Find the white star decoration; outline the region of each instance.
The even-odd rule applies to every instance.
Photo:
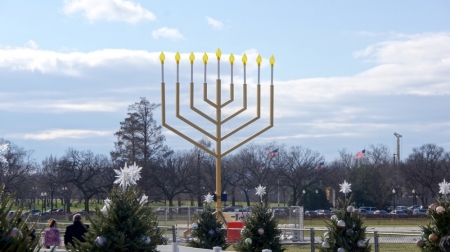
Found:
[[[117,179],[114,182],[114,184],[118,184],[122,187],[124,192],[125,192],[127,187],[130,185],[136,184],[137,180],[139,180],[141,177],[139,173],[142,168],[137,166],[135,164],[129,167],[128,168],[126,162],[124,168],[120,168],[120,170],[115,170],[116,175]]]
[[[440,189],[439,193],[444,194],[446,197],[446,194],[450,193],[450,184],[445,181],[445,180],[444,178],[443,182],[439,183],[439,187]]]
[[[340,184],[339,184],[341,188],[340,191],[340,192],[344,192],[342,193],[347,194],[350,192],[351,192],[351,184],[347,183],[344,179],[344,183]]]
[[[207,204],[211,204],[214,200],[213,195],[212,195],[209,193],[203,197],[205,198],[204,202],[206,202]]]
[[[260,185],[259,186],[254,189],[256,189],[256,193],[255,194],[260,196],[261,200],[262,203],[262,198],[264,194],[265,194],[267,193],[265,191],[266,187],[264,187]]]
[[[7,160],[2,153],[3,152],[8,148],[9,144],[8,143],[6,144],[0,145],[0,164],[1,162],[5,163],[9,163],[8,162]]]

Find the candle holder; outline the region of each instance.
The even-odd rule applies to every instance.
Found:
[[[212,118],[201,111],[194,106],[194,95],[193,66],[195,57],[192,52],[189,57],[191,65],[190,100],[190,109],[215,125],[216,129],[215,136],[180,115],[180,96],[179,67],[180,55],[177,51],[175,58],[177,66],[176,99],[176,117],[208,137],[216,144],[215,152],[213,152],[166,123],[165,91],[164,72],[164,66],[165,56],[163,52],[160,55],[162,77],[161,90],[162,125],[173,132],[206,152],[216,158],[216,191],[219,194],[216,203],[216,214],[233,222],[234,220],[223,214],[220,193],[222,192],[221,181],[221,158],[273,127],[274,123],[274,97],[273,74],[273,67],[276,60],[272,55],[270,59],[271,69],[270,102],[270,124],[261,130],[235,145],[226,151],[222,151],[221,142],[251,124],[260,118],[261,97],[260,78],[260,67],[262,59],[259,54],[257,58],[258,69],[257,100],[256,117],[238,127],[227,134],[222,135],[221,126],[226,122],[235,117],[247,109],[247,92],[246,73],[247,57],[244,53],[242,59],[244,70],[243,97],[243,107],[231,115],[223,119],[221,109],[234,101],[233,67],[235,58],[231,53],[229,59],[231,66],[230,98],[222,104],[221,95],[220,62],[221,54],[220,48],[216,50],[216,55],[218,63],[217,69],[216,92],[216,101],[214,102],[208,99],[207,94],[206,70],[207,70],[208,57],[206,53],[203,55],[204,71],[203,96],[204,101],[216,110],[216,119]]]

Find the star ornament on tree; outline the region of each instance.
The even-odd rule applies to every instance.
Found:
[[[264,187],[260,185],[259,186],[254,189],[256,189],[256,193],[255,194],[260,196],[261,200],[262,203],[262,198],[264,194],[265,196],[266,192],[266,187]]]
[[[133,165],[129,167],[128,168],[126,162],[124,168],[120,168],[120,170],[115,170],[116,175],[117,179],[114,182],[114,184],[119,184],[122,188],[125,193],[126,189],[129,185],[133,185],[141,178],[140,173],[141,167],[136,166],[136,164]]]
[[[8,163],[7,159],[3,156],[5,155],[1,153],[4,152],[9,146],[8,142],[7,144],[0,145],[0,163],[2,162],[4,163]]]
[[[343,192],[346,196],[350,191],[351,193],[351,184],[347,183],[344,179],[344,183],[340,184],[339,183],[341,190],[340,188],[340,192]]]
[[[444,178],[443,182],[439,183],[439,187],[440,189],[439,193],[440,193],[446,196],[449,192],[450,194],[450,184],[445,181],[445,180]]]
[[[212,195],[209,193],[203,197],[205,198],[204,202],[206,202],[207,204],[211,204],[214,200],[213,195]]]

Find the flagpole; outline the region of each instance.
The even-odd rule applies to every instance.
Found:
[[[279,195],[280,197],[279,192],[279,178],[278,180],[278,208],[280,205],[280,200]]]

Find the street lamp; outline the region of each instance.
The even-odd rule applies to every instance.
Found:
[[[395,210],[395,196],[396,190],[394,189],[392,190],[393,196],[393,210]]]
[[[64,210],[66,213],[66,209],[69,209],[65,206],[67,206],[67,194],[68,188],[66,187],[62,187],[63,195],[63,202],[64,202],[63,204],[65,209]]]
[[[35,211],[36,207],[36,193],[37,187],[32,187],[33,193],[33,197],[34,207],[33,207]]]
[[[41,195],[43,204],[42,202],[42,211],[43,213],[46,209],[46,198],[47,194],[46,192],[42,192]]]
[[[413,197],[413,205],[416,205],[417,204],[416,199],[416,194],[415,189],[412,189]]]
[[[318,202],[317,204],[318,200],[318,190],[315,190],[316,195],[315,199],[316,205],[316,210],[318,207]]]

